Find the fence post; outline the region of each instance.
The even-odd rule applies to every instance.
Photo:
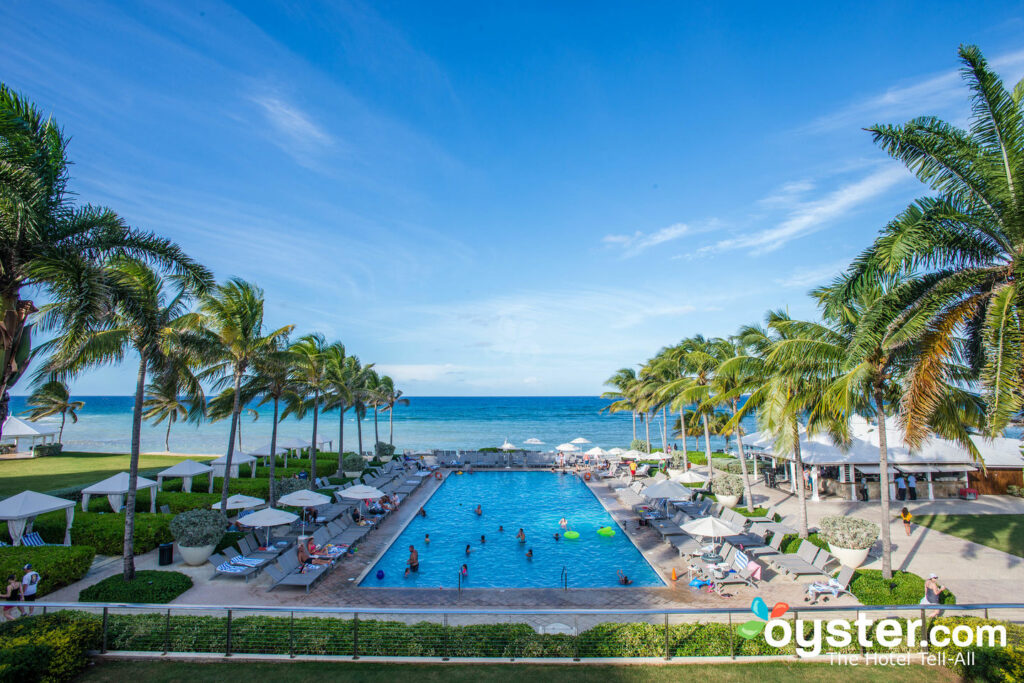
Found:
[[[168,607],[166,614],[165,624],[164,643],[164,649],[163,654],[167,654],[169,652],[170,632],[170,613],[171,611]]]
[[[664,657],[667,661],[671,659],[669,638],[669,617],[668,613],[665,613],[664,618]]]
[[[101,653],[107,653],[108,620],[108,607],[104,607],[102,617],[102,632]]]
[[[732,612],[728,612],[728,616],[730,652],[731,659],[736,659],[736,654],[734,644],[734,635],[732,621]]]
[[[226,639],[225,657],[231,656],[232,644],[232,609],[227,610]]]
[[[574,661],[580,661],[579,642],[579,634],[578,619],[578,615],[574,615],[574,627],[575,631],[574,646]]]
[[[358,638],[359,620],[358,613],[354,613],[353,618],[353,659],[359,659],[358,642]]]
[[[865,656],[865,649],[863,645],[864,644],[859,644],[859,649],[860,651],[861,656]],[[859,621],[860,615],[860,610],[856,610],[856,620]],[[858,638],[858,643],[859,643],[859,639]]]
[[[294,611],[290,612],[289,633],[289,654],[290,658],[295,658],[294,643]]]
[[[443,628],[442,635],[443,637],[442,642],[443,646],[442,655],[442,661],[449,661],[450,657],[449,648],[449,627],[448,613],[443,613]]]

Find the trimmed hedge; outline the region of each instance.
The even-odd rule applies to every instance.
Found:
[[[94,548],[89,546],[18,547],[0,547],[0,580],[6,582],[7,575],[14,574],[20,578],[24,573],[23,566],[30,562],[41,577],[36,594],[41,597],[73,583],[83,578],[90,568],[96,554]]]
[[[970,617],[953,618],[940,616],[931,622],[932,626],[942,624],[952,629],[957,624],[967,624],[973,629],[983,625],[995,626],[1002,625],[1006,628],[1007,638],[1006,647],[985,647],[976,645],[966,648],[960,647],[951,643],[944,647],[931,646],[932,652],[946,655],[947,666],[966,680],[1015,682],[1024,680],[1024,627],[1018,624]],[[957,657],[971,652],[974,657],[961,657]]]
[[[193,586],[192,578],[182,573],[173,571],[140,570],[136,572],[135,580],[126,583],[121,575],[112,576],[82,590],[79,596],[80,602],[117,602],[151,604],[162,604],[170,602]]]
[[[802,539],[796,534],[789,534],[784,537],[780,547],[782,553],[797,553]],[[828,543],[816,533],[810,533],[807,539],[809,541],[817,547],[828,550]]]
[[[162,491],[157,493],[157,509],[164,505],[169,506],[171,513],[175,514],[198,508],[205,508],[209,509],[210,505],[220,500],[220,493],[207,494],[205,488],[199,490],[194,485],[192,493]],[[111,513],[111,509],[105,496],[90,498],[88,509],[90,513]],[[141,491],[136,501],[136,513],[150,513],[150,496],[148,491]]]
[[[45,683],[58,683],[72,680],[85,669],[89,662],[87,651],[100,649],[102,633],[101,620],[93,615],[62,611],[43,615],[28,616],[0,625],[0,681],[41,681]]]
[[[882,578],[881,571],[872,569],[857,569],[849,585],[850,590],[859,601],[866,605],[897,605],[918,604],[925,595],[924,579],[913,573],[901,571],[894,571],[892,581],[886,581]],[[947,590],[940,595],[941,604],[956,604],[956,596]]]
[[[124,513],[98,513],[77,511],[74,519],[71,535],[74,546],[91,546],[98,555],[121,555],[123,551],[124,535]],[[173,515],[147,513],[135,516],[135,529],[134,548],[137,555],[154,549],[161,543],[170,542],[172,538],[168,527]],[[66,517],[62,510],[36,517],[33,528],[48,543],[62,543],[64,538]],[[0,528],[0,535],[6,534],[6,522]]]

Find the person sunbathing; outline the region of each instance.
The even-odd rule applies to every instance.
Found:
[[[306,545],[304,544],[298,544],[297,557],[300,564],[329,565],[332,563],[332,559],[324,557],[311,555]]]

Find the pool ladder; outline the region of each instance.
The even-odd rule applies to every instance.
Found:
[[[564,565],[561,570],[560,581],[561,585],[563,589],[563,591],[567,591],[568,581],[568,573],[567,569]]]

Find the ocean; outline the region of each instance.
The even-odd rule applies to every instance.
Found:
[[[600,412],[609,402],[598,397],[410,397],[410,406],[397,406],[394,418],[394,442],[397,449],[470,449],[499,446],[506,438],[519,447],[526,439],[537,438],[546,443],[540,449],[552,449],[559,444],[581,437],[602,448],[627,447],[632,437],[632,423],[629,413],[609,414]],[[86,403],[74,425],[68,419],[63,440],[67,451],[128,452],[130,443],[132,403],[131,396],[72,396]],[[225,451],[230,421],[198,424],[176,423],[171,429],[170,450],[177,453],[221,454]],[[272,406],[257,407],[257,418],[243,413],[241,424],[243,450],[269,443],[272,424]],[[165,424],[155,425],[143,422],[142,452],[164,451]],[[286,419],[279,427],[279,436],[311,439],[312,417],[308,415],[304,420]],[[335,440],[331,451],[337,448],[338,412],[321,414],[318,431],[322,437]],[[345,450],[357,449],[356,421],[350,409],[345,420]],[[363,446],[366,451],[373,447],[373,417],[371,413],[363,423]],[[660,419],[651,422],[651,446],[660,447]],[[11,398],[11,413],[17,415],[26,408],[24,395]],[[389,436],[387,414],[379,417],[380,438],[386,442]],[[712,447],[720,448],[725,444],[722,439],[712,437]],[[638,438],[644,438],[643,424],[637,421]],[[40,422],[56,425],[60,422],[57,416]],[[696,448],[691,435],[689,448]],[[749,432],[754,429],[752,424],[744,427]]]

